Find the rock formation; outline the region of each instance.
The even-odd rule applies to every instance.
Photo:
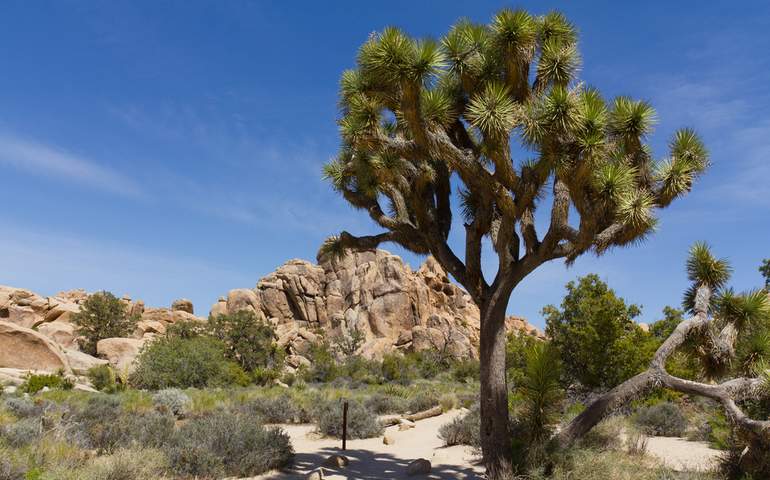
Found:
[[[280,345],[285,346],[288,354],[301,356],[307,352],[314,331],[321,331],[330,337],[345,335],[356,329],[366,337],[360,353],[369,357],[378,357],[389,351],[436,349],[443,350],[455,357],[476,357],[479,339],[479,311],[466,292],[454,284],[432,256],[415,272],[397,256],[383,250],[366,252],[351,253],[340,259],[318,265],[302,260],[291,260],[259,281],[254,289],[234,289],[211,307],[212,316],[246,309],[276,326]],[[522,318],[511,317],[508,327],[531,334],[542,335]]]
[[[311,346],[323,337],[330,340],[357,331],[363,333],[364,341],[358,353],[371,358],[380,357],[386,352],[437,349],[457,358],[476,357],[479,339],[479,311],[466,292],[453,283],[435,260],[430,258],[415,272],[397,256],[381,250],[350,254],[341,259],[318,265],[302,260],[291,260],[259,281],[254,289],[243,288],[232,290],[212,307],[211,316],[246,310],[275,325],[278,345],[287,351],[286,363],[293,368],[309,365],[308,356]],[[165,334],[168,326],[183,320],[206,321],[194,315],[193,303],[186,299],[175,300],[169,308],[146,307],[142,301],[122,296],[127,312],[139,319],[131,338],[111,338],[97,342],[98,359],[79,350],[77,332],[72,320],[90,294],[83,290],[72,290],[45,297],[24,289],[0,286],[0,368],[22,369],[51,372],[60,370],[77,375],[84,375],[90,367],[107,363],[122,371],[129,371],[142,345],[155,336]],[[536,335],[542,335],[522,318],[510,317],[507,324],[509,329]]]

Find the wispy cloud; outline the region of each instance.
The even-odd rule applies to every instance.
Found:
[[[0,164],[21,170],[33,175],[56,177],[77,182],[94,188],[126,196],[142,197],[142,190],[133,180],[111,169],[79,156],[45,144],[8,135],[0,135]]]

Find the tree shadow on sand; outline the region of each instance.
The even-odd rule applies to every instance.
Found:
[[[265,480],[292,479],[301,479],[309,472],[321,466],[325,459],[334,454],[340,454],[346,456],[350,462],[348,466],[339,468],[331,468],[323,467],[326,475],[337,475],[348,480],[369,480],[400,479],[417,478],[407,476],[407,468],[412,459],[402,459],[386,453],[373,452],[368,450],[354,450],[350,449],[343,451],[337,448],[327,448],[315,453],[296,453],[292,467],[283,472],[277,472],[266,477]],[[434,464],[430,474],[417,477],[421,478],[439,480],[480,480],[484,477],[469,467],[444,464]]]

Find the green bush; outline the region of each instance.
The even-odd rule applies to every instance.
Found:
[[[368,408],[362,403],[358,401],[349,401],[347,431],[348,439],[360,439],[376,437],[382,434],[384,430],[383,426],[378,420],[375,412]],[[318,431],[325,435],[341,439],[342,433],[343,407],[342,401],[328,401],[322,403],[315,413]]]
[[[643,407],[637,411],[633,418],[634,422],[645,434],[650,435],[677,437],[683,436],[687,426],[687,420],[678,405],[670,402],[666,402],[648,407]]]
[[[257,318],[252,311],[242,310],[231,314],[214,316],[209,318],[209,334],[221,341],[224,345],[227,358],[237,363],[246,371],[252,371],[257,368],[273,367],[280,368],[276,361],[282,359],[273,343],[275,331],[272,325]]]
[[[64,377],[60,374],[29,374],[25,379],[25,380],[19,387],[19,391],[23,393],[35,394],[44,388],[68,390],[72,389],[74,385],[72,381]]]
[[[440,427],[438,435],[443,441],[445,446],[462,445],[468,445],[479,449],[481,445],[480,436],[480,409],[478,403],[471,408],[467,414],[457,417]]]
[[[180,320],[168,326],[166,330],[166,336],[188,339],[208,334],[209,327],[206,322],[195,320]]]
[[[480,376],[480,364],[478,360],[472,359],[465,359],[455,363],[452,373],[455,379],[459,382],[478,381]]]
[[[421,391],[409,398],[407,406],[408,410],[413,413],[427,410],[441,404],[441,399],[439,394],[431,390]]]
[[[80,311],[72,316],[72,321],[77,327],[77,333],[82,339],[80,343],[81,350],[92,355],[96,355],[96,345],[99,340],[116,337],[128,337],[134,330],[139,317],[129,315],[126,308],[126,304],[109,292],[101,291],[91,295],[82,303]]]
[[[192,419],[179,430],[167,452],[173,472],[179,476],[207,478],[218,478],[225,476],[247,477],[258,475],[271,469],[285,467],[293,458],[293,450],[288,436],[280,428],[265,428],[257,417],[218,411],[206,416]]]
[[[383,377],[386,381],[406,385],[410,384],[418,375],[417,363],[412,356],[406,356],[397,352],[394,352],[383,355],[381,366],[381,370]]]
[[[304,372],[304,379],[309,382],[316,382],[327,383],[332,381],[339,376],[339,369],[337,361],[330,345],[325,341],[321,341],[311,345],[308,357],[311,363],[311,367]]]
[[[87,372],[87,376],[95,389],[105,393],[114,393],[122,389],[122,384],[118,383],[114,370],[108,365],[99,365],[90,368]]]
[[[170,337],[157,338],[143,348],[137,359],[136,368],[129,378],[130,384],[137,388],[152,390],[158,390],[168,388],[201,388],[215,386],[223,386],[248,382],[248,377],[238,365],[225,359],[225,348],[221,341],[209,337],[201,336],[192,338]]]
[[[189,396],[179,389],[172,388],[159,391],[153,395],[153,403],[158,412],[170,414],[177,418],[184,418],[189,412],[192,405],[192,401]]]

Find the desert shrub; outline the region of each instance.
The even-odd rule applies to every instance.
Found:
[[[179,389],[171,388],[159,391],[153,395],[153,403],[156,409],[162,413],[168,413],[177,418],[183,418],[189,413],[192,403],[192,401],[189,396]]]
[[[254,384],[262,386],[272,385],[277,380],[281,378],[283,374],[280,370],[276,368],[266,367],[256,367],[251,373],[251,378]]]
[[[188,339],[208,334],[208,325],[204,322],[196,320],[180,320],[168,326],[166,330],[166,336]]]
[[[174,431],[174,419],[171,415],[154,412],[128,412],[123,409],[119,400],[114,397],[100,396],[91,398],[86,405],[80,407],[73,411],[66,421],[67,425],[67,432],[70,439],[82,447],[104,453],[112,453],[121,448],[142,447],[160,447],[168,443]]]
[[[334,338],[332,342],[331,347],[341,355],[346,358],[354,356],[362,345],[363,345],[366,339],[365,333],[356,328],[349,332],[346,332]]]
[[[227,358],[237,363],[246,371],[251,371],[259,367],[274,367],[277,357],[277,349],[273,342],[275,331],[271,324],[257,318],[252,311],[242,310],[231,314],[214,316],[209,318],[209,334],[220,340],[224,345]]]
[[[70,426],[68,433],[72,439],[85,448],[95,449],[100,452],[110,452],[114,450],[121,444],[127,443],[126,435],[119,420],[122,415],[120,401],[113,397],[97,396],[90,399],[85,406],[80,407],[72,413],[68,420]]]
[[[61,374],[29,374],[24,381],[19,387],[19,391],[25,393],[34,394],[45,388],[54,389],[60,389],[67,390],[71,389],[75,386],[72,381],[66,378]]]
[[[266,423],[306,423],[310,421],[310,415],[308,411],[298,404],[298,402],[290,396],[285,394],[271,397],[258,397],[252,400],[245,405],[245,410],[258,416]]]
[[[5,400],[4,404],[6,409],[17,418],[24,418],[38,416],[42,415],[44,412],[53,407],[53,403],[43,400],[37,399],[33,401],[32,399],[24,397],[10,397]]]
[[[26,480],[25,477],[27,472],[26,468],[21,461],[20,461],[13,455],[11,451],[0,448],[0,480]]]
[[[167,469],[167,460],[163,453],[157,450],[149,449],[138,449],[134,450],[122,449],[110,455],[95,458],[91,464],[82,474],[83,480],[155,480],[162,478]]]
[[[378,420],[374,411],[368,408],[362,403],[358,401],[349,401],[347,434],[349,439],[360,439],[376,437],[382,434],[384,430],[383,426]],[[342,433],[343,405],[341,401],[328,401],[322,403],[315,414],[317,421],[317,430],[325,435],[341,439]]]
[[[21,447],[26,446],[36,441],[41,437],[43,432],[42,427],[42,418],[29,417],[31,418],[25,418],[13,423],[0,427],[0,437],[4,442],[13,447]]]
[[[282,467],[289,463],[294,453],[288,437],[280,428],[265,428],[255,416],[239,415],[223,411],[219,411],[205,416],[192,419],[179,430],[167,452],[173,472],[181,476],[208,478],[214,478],[222,475],[244,477],[257,475],[269,470]]]
[[[467,359],[456,362],[452,370],[452,374],[455,379],[460,382],[474,381],[478,381],[480,376],[480,364],[478,360],[470,359]]]
[[[318,382],[327,383],[333,381],[339,374],[339,369],[337,361],[331,347],[327,341],[323,340],[311,345],[308,357],[311,363],[311,367],[304,371],[304,379],[309,382]]]
[[[87,372],[87,376],[95,389],[105,393],[114,393],[120,390],[121,386],[118,382],[114,370],[108,365],[98,365],[90,368]]]
[[[480,409],[478,404],[472,407],[467,414],[457,417],[440,427],[438,435],[443,441],[445,446],[462,445],[468,445],[476,448],[480,448]]]
[[[687,426],[687,421],[679,406],[670,402],[665,402],[656,405],[639,409],[633,417],[635,423],[646,435],[653,435],[675,437],[679,437],[683,435]]]
[[[409,398],[407,407],[410,412],[420,412],[434,407],[440,404],[440,395],[434,391],[429,390],[427,391],[421,391]]]
[[[349,379],[354,383],[373,384],[377,384],[382,383],[381,363],[374,360],[370,360],[357,355],[352,355],[346,357],[338,374]]]
[[[441,406],[443,412],[447,412],[454,409],[458,407],[459,403],[459,399],[455,394],[451,393],[447,393],[439,396],[439,403]]]
[[[395,396],[382,393],[377,393],[366,398],[364,402],[365,406],[377,414],[390,414],[403,413],[407,411],[407,402],[405,398],[399,396]]]
[[[143,348],[137,359],[136,368],[129,378],[129,382],[137,388],[156,390],[168,388],[203,388],[209,386],[221,386],[242,382],[249,377],[238,366],[225,359],[225,347],[218,339],[202,336],[192,338],[170,337],[157,338]]]
[[[411,383],[418,375],[416,363],[411,356],[406,356],[400,353],[393,352],[383,355],[381,366],[381,371],[384,379],[389,382],[393,382],[404,385]]]
[[[91,295],[82,303],[80,311],[72,316],[72,321],[77,327],[77,333],[82,339],[80,343],[81,350],[92,355],[96,355],[96,345],[99,340],[116,337],[126,337],[132,333],[135,328],[138,318],[129,314],[124,303],[110,292],[102,291]]]
[[[626,441],[626,450],[630,455],[642,457],[646,455],[648,446],[648,438],[639,430],[634,428],[628,431]]]

